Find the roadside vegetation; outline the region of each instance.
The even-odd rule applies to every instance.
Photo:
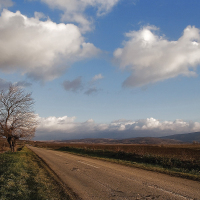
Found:
[[[9,150],[9,145],[5,138],[0,137],[0,153],[1,153],[5,152]]]
[[[200,181],[200,144],[189,144],[167,145],[127,145],[121,144],[117,145],[99,144],[83,144],[81,143],[77,144],[57,143],[52,143],[36,142],[31,144],[39,147],[50,148],[56,150],[64,151],[81,155],[95,157],[99,159],[102,159],[127,165],[164,173]]]
[[[0,200],[11,200],[15,199],[26,200],[50,200],[70,199],[66,195],[63,189],[57,183],[52,176],[51,172],[46,169],[43,162],[30,150],[26,146],[13,153],[9,151],[4,153],[0,153]]]

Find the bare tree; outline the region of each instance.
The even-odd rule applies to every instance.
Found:
[[[33,98],[31,97],[31,93],[25,93],[24,90],[19,87],[12,84],[11,84],[8,90],[2,90],[0,93],[0,135],[6,137],[7,140],[13,153],[15,150],[16,141],[20,138],[24,138],[29,139],[33,137],[34,136],[37,124],[37,118],[32,109],[34,102]]]

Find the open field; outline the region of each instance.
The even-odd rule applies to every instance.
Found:
[[[132,163],[138,163],[147,165],[147,168],[151,169],[155,166],[161,168],[173,171],[173,172],[180,173],[180,176],[189,177],[196,180],[200,180],[200,144],[163,145],[116,145],[94,144],[74,144],[47,142],[32,142],[32,146],[41,147],[70,152],[85,155],[101,158],[111,159],[131,162]]]
[[[28,200],[26,199],[32,200],[41,199],[39,200],[54,199],[69,199],[64,192],[54,179],[51,173],[45,166],[41,160],[31,151],[27,147],[23,147],[20,151],[14,153],[8,152],[0,154],[0,200],[14,200],[12,199]]]

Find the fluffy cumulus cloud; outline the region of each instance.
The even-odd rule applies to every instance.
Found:
[[[62,117],[57,117],[59,118],[54,117],[42,118],[38,117],[40,122],[39,128],[37,128],[41,131],[47,131],[51,132],[60,131],[60,132],[65,131],[73,130],[75,126],[74,119],[75,121],[76,117],[70,117],[64,116]]]
[[[59,9],[63,11],[62,20],[64,21],[71,22],[75,22],[79,24],[83,32],[90,31],[91,29],[92,21],[91,17],[90,19],[84,14],[85,10],[92,7],[96,9],[97,13],[97,16],[101,16],[104,15],[110,11],[114,5],[115,5],[120,1],[118,0],[72,0],[74,1],[68,0],[40,0],[50,6],[51,8],[55,8]]]
[[[114,55],[115,60],[119,66],[123,69],[127,69],[131,71],[131,76],[124,81],[123,86],[130,87],[137,87],[175,77],[179,75],[188,76],[196,76],[195,68],[200,64],[200,29],[190,26],[186,27],[184,31],[182,36],[176,41],[170,41],[161,36],[160,36],[155,33],[159,30],[155,27],[151,26],[147,26],[138,31],[133,31],[126,34],[128,40],[123,42],[123,48],[119,48],[115,50]]]
[[[38,127],[35,139],[47,140],[49,139],[53,140],[64,139],[69,139],[92,138],[120,138],[143,137],[153,136],[156,137],[160,137],[168,135],[193,132],[200,131],[200,123],[196,122],[186,122],[182,120],[168,121],[160,121],[153,118],[149,118],[135,121],[127,120],[120,120],[114,121],[109,124],[99,124],[95,123],[93,119],[90,119],[85,122],[75,122],[76,117],[69,117],[65,116],[63,117],[57,117],[39,118],[40,123]]]
[[[36,13],[35,17],[29,18],[23,15],[18,11],[14,13],[4,9],[0,17],[0,70],[7,73],[18,71],[35,79],[47,81],[52,80],[60,76],[72,62],[90,57],[95,56],[100,52],[93,44],[85,42],[78,27],[72,24],[65,24],[63,23],[57,24],[48,19],[45,21],[41,21],[39,17],[45,17],[40,14]]]
[[[148,119],[143,119],[135,121],[125,121],[127,120],[121,121],[116,121],[112,122],[112,124],[120,127],[123,125],[125,129],[141,130],[144,131],[146,130],[149,131],[153,130],[151,131],[157,132],[161,134],[170,134],[174,132],[175,133],[183,133],[199,131],[200,129],[200,123],[196,122],[186,122],[182,120],[178,119],[174,121],[162,121],[152,118],[146,118]]]

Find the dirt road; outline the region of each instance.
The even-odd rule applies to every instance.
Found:
[[[62,152],[42,149],[34,147],[28,147],[41,157],[60,178],[67,185],[82,199],[87,200],[122,200],[143,199],[181,199],[179,200],[188,199],[200,199],[200,182],[193,181],[185,179],[173,177],[167,175],[149,171],[124,166],[108,162],[90,158],[82,157]]]

